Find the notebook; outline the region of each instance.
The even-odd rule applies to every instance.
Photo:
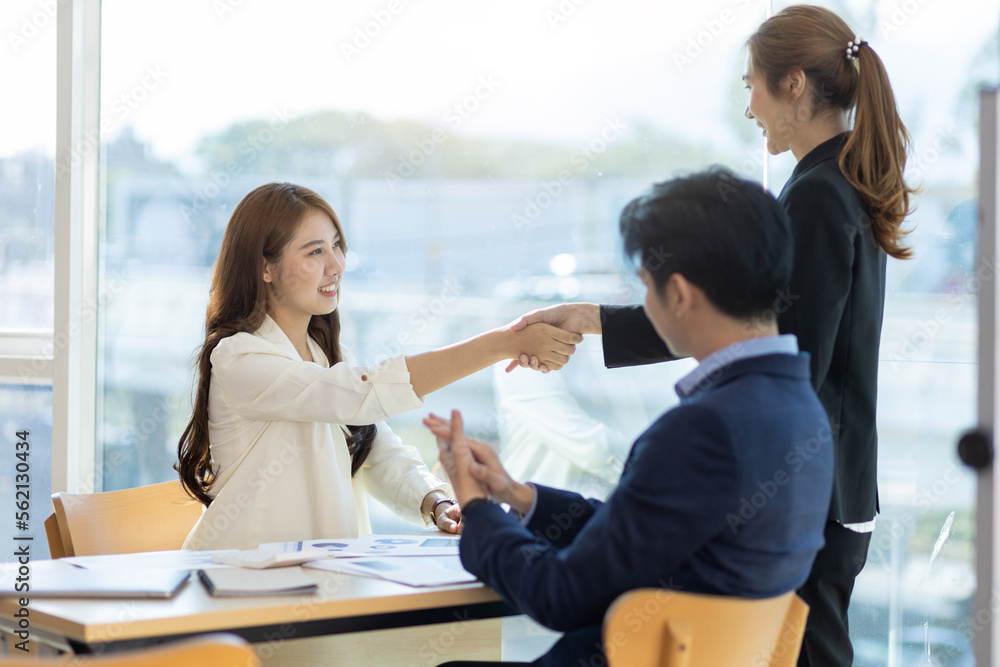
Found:
[[[0,577],[0,597],[29,598],[169,598],[174,596],[191,574],[188,570],[134,570],[120,569],[112,571],[72,569],[42,569],[30,573],[26,581],[19,582],[13,577]],[[27,583],[28,591],[17,589]]]
[[[270,569],[224,568],[198,570],[198,575],[208,591],[214,596],[226,597],[231,596],[296,595],[314,593],[318,588],[316,582],[302,571],[302,567],[285,567]]]

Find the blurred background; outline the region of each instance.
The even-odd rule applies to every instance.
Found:
[[[344,341],[361,365],[444,345],[501,325],[534,308],[566,301],[636,303],[643,291],[621,257],[616,221],[623,205],[655,182],[720,163],[779,192],[795,163],[790,154],[768,159],[755,123],[744,119],[743,41],[767,15],[785,5],[752,0],[656,4],[638,0],[478,3],[179,0],[168,4],[102,1],[101,133],[77,150],[101,152],[100,298],[92,309],[98,323],[98,491],[171,480],[179,435],[190,415],[194,355],[201,341],[210,273],[230,212],[246,192],[267,181],[292,181],[326,196],[340,217],[351,252],[340,303]],[[884,60],[914,142],[907,177],[922,188],[910,223],[914,260],[890,262],[879,382],[880,518],[850,612],[858,665],[971,665],[975,481],[954,456],[957,435],[976,422],[976,291],[995,267],[976,265],[977,90],[1000,80],[999,7],[988,0],[821,2],[844,17]],[[462,409],[470,429],[516,460],[520,473],[602,497],[611,489],[631,440],[676,399],[672,384],[694,366],[690,361],[606,371],[599,338],[590,336],[563,372],[545,375],[487,369],[427,398],[427,410]],[[55,106],[55,4],[38,0],[7,0],[0,9],[0,81],[12,97],[0,110],[0,352],[33,331],[52,333]],[[31,429],[35,498],[48,497],[52,387],[7,377],[0,386],[0,423],[5,441],[22,428]],[[434,465],[434,447],[417,411],[391,420],[391,426]],[[541,651],[550,635],[525,622],[508,629],[535,653]],[[0,498],[13,497],[10,466],[0,463]],[[373,506],[376,530],[405,529]]]

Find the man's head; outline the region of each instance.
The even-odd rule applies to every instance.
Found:
[[[776,300],[789,283],[792,266],[792,238],[788,217],[776,200],[757,183],[741,179],[726,169],[714,169],[655,185],[650,192],[630,202],[621,213],[620,227],[626,254],[637,263],[640,276],[647,287],[646,311],[657,330],[676,353],[699,355],[697,349],[686,349],[689,340],[714,340],[718,328],[748,331],[745,325],[766,325],[766,331],[773,329]]]

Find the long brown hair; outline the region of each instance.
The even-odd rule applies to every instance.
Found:
[[[244,197],[235,208],[225,231],[219,255],[214,267],[206,316],[205,339],[198,356],[198,379],[192,416],[178,442],[178,462],[174,466],[184,487],[192,497],[209,506],[212,500],[208,493],[214,479],[210,452],[208,403],[211,375],[211,354],[220,341],[239,332],[254,332],[262,325],[267,311],[267,291],[263,276],[263,262],[278,263],[303,218],[312,211],[319,211],[329,216],[340,235],[343,251],[347,250],[342,227],[333,209],[321,196],[306,188],[286,183],[271,183],[256,188]],[[339,311],[312,317],[307,332],[321,347],[331,366],[341,360]],[[352,457],[352,477],[358,471],[369,453],[376,433],[375,425],[349,426],[348,447]]]
[[[854,126],[839,155],[839,167],[848,182],[859,191],[869,209],[873,235],[877,244],[893,257],[904,259],[912,257],[912,250],[902,244],[906,231],[901,229],[902,222],[911,211],[909,196],[917,191],[907,185],[903,177],[910,137],[899,115],[894,96],[884,65],[870,45],[864,43],[854,55],[854,60],[847,58],[848,42],[856,42],[857,36],[842,19],[828,9],[807,5],[793,5],[784,9],[763,23],[747,41],[751,67],[764,75],[769,91],[777,97],[786,76],[797,69],[803,70],[810,85],[813,98],[813,113],[831,109],[853,112]]]

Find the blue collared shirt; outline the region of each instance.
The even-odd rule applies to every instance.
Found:
[[[793,333],[773,336],[760,337],[737,342],[719,350],[704,358],[696,368],[676,383],[675,390],[682,401],[693,394],[714,374],[738,360],[759,356],[774,354],[784,354],[795,355],[799,353],[797,338]]]

